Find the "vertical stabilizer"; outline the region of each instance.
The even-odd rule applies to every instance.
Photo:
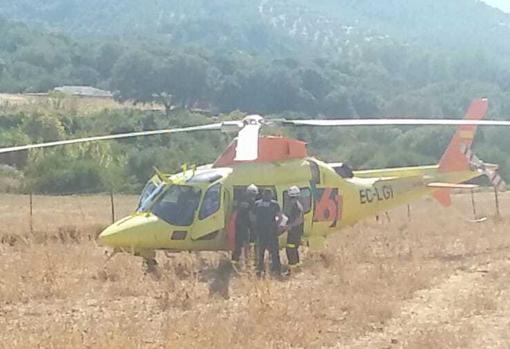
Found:
[[[477,125],[461,125],[458,128],[444,154],[443,154],[439,163],[439,171],[444,172],[465,171],[470,169],[470,165],[469,160],[463,152],[464,149],[470,149],[477,129]],[[465,116],[465,120],[480,120],[484,118],[488,110],[488,101],[485,97],[481,99],[477,99],[472,102]],[[450,189],[442,189],[433,193],[434,198],[440,202],[444,206],[450,206],[451,202],[450,195]]]
[[[439,163],[439,168],[440,172],[463,171],[468,170],[470,167],[469,161],[463,153],[461,149],[470,148],[474,138],[477,129],[477,125],[462,125],[459,126],[450,143]],[[465,117],[466,120],[479,120],[484,118],[488,109],[488,100],[484,98],[482,99],[474,100],[468,110]]]

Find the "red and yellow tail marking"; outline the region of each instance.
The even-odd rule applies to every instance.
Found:
[[[470,165],[468,160],[462,152],[462,148],[470,148],[474,138],[477,129],[477,125],[463,125],[459,126],[448,147],[441,159],[439,163],[439,171],[441,172],[464,171],[469,169]],[[473,101],[465,116],[465,120],[478,120],[483,119],[487,112],[488,108],[488,100],[484,98],[485,99],[478,99]]]

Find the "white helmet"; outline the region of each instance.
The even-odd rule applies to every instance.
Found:
[[[299,197],[300,195],[300,189],[296,186],[291,186],[288,191],[289,198],[290,197]]]
[[[257,186],[253,184],[249,185],[246,189],[246,192],[250,194],[257,195],[259,191],[258,190]]]

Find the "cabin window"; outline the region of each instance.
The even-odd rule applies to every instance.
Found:
[[[353,178],[354,176],[354,174],[352,168],[348,165],[344,163],[336,163],[338,164],[333,164],[332,167],[338,175],[339,175],[343,178]]]
[[[305,188],[300,188],[300,195],[298,199],[301,204],[303,208],[304,214],[308,213],[311,211],[312,203],[312,199],[311,190],[307,187],[303,187]],[[288,195],[288,191],[284,191],[283,194],[283,211],[287,213],[290,211],[290,199]]]
[[[219,210],[221,201],[221,184],[215,184],[208,189],[204,197],[202,205],[200,210],[199,217],[201,220],[211,216],[211,215],[215,213]]]
[[[187,233],[186,231],[173,231],[171,239],[174,240],[181,240],[181,241],[186,239]]]

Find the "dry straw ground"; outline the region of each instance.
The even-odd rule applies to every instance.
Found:
[[[219,348],[232,347],[257,348],[510,348],[510,230],[510,194],[502,198],[502,220],[492,219],[480,224],[467,222],[471,215],[469,196],[456,196],[454,208],[445,210],[429,199],[412,205],[412,220],[408,220],[405,208],[390,212],[391,222],[369,220],[331,237],[328,247],[320,252],[305,252],[305,264],[301,273],[293,275],[288,281],[256,280],[249,271],[238,276],[228,273],[222,253],[182,254],[171,256],[159,255],[161,278],[144,275],[139,258],[120,254],[108,262],[103,249],[95,244],[96,233],[110,221],[109,197],[34,198],[34,234],[29,233],[27,196],[0,196],[0,259],[0,348]],[[480,194],[477,199],[480,212],[492,215],[494,211],[491,194]],[[136,202],[133,197],[117,198],[117,212],[126,215]]]
[[[53,113],[74,114],[87,115],[96,113],[107,110],[126,109],[159,110],[163,110],[163,107],[155,103],[139,104],[135,105],[128,102],[121,103],[116,101],[111,98],[89,97],[82,97],[60,94],[41,95],[19,94],[10,94],[0,93],[0,110],[9,111],[18,111],[30,114],[37,113]]]

